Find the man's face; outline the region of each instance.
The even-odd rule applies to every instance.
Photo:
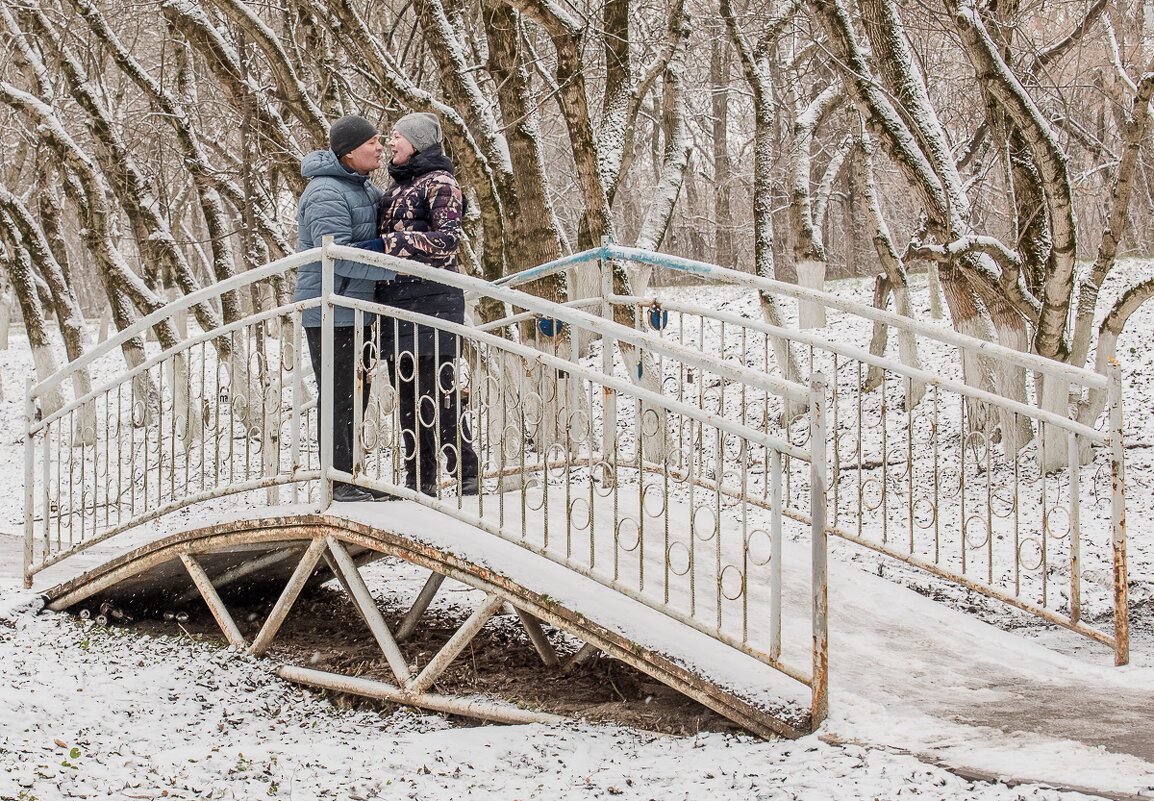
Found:
[[[381,167],[381,159],[384,149],[379,137],[374,136],[342,158],[341,161],[360,174],[366,174]]]
[[[394,165],[401,165],[408,161],[416,152],[412,144],[401,134],[397,131],[393,130],[388,141],[388,145],[392,153],[392,158],[391,160]]]

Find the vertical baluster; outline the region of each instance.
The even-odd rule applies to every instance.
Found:
[[[774,659],[780,658],[781,648],[782,593],[782,532],[783,509],[782,486],[782,454],[776,449],[770,450],[771,486],[770,576],[770,656]]]
[[[1108,389],[1109,439],[1112,479],[1111,488],[1112,538],[1114,578],[1115,665],[1123,665],[1129,662],[1128,594],[1126,540],[1124,455],[1122,437],[1121,367],[1117,360],[1111,360],[1107,368],[1109,382]]]
[[[24,588],[29,589],[32,583],[32,574],[28,571],[35,560],[35,532],[34,528],[36,487],[34,474],[35,462],[35,437],[33,433],[33,425],[36,415],[32,392],[35,382],[30,374],[26,379],[24,462],[25,466],[24,497]],[[47,517],[47,509],[45,505],[45,520]]]

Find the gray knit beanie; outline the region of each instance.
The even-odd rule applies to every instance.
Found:
[[[355,115],[348,115],[339,119],[332,124],[329,133],[330,148],[339,159],[351,152],[378,135],[375,126],[365,118]]]
[[[421,112],[415,112],[406,115],[395,123],[394,130],[400,133],[414,148],[419,153],[436,144],[440,143],[442,139],[441,127],[437,116],[433,113]]]

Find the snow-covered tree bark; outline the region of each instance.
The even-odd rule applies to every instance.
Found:
[[[785,20],[769,30],[757,44],[751,44],[742,31],[729,0],[721,0],[721,9],[730,39],[737,50],[745,78],[753,94],[755,127],[754,164],[754,250],[756,274],[766,278],[776,278],[773,245],[774,230],[772,212],[772,166],[774,158],[771,133],[775,119],[769,75],[768,52],[771,42],[779,35]],[[800,381],[802,373],[786,341],[778,337],[772,337],[771,344],[779,370],[787,380]],[[765,292],[759,292],[760,305],[768,324],[781,327],[783,319],[775,297]],[[784,415],[787,421],[802,413],[803,408],[787,408]]]
[[[19,247],[26,252],[30,264],[48,284],[58,326],[63,339],[68,360],[73,361],[84,355],[84,316],[77,299],[66,277],[65,270],[57,260],[33,214],[21,200],[0,183],[0,218],[9,229],[8,238],[13,247]],[[77,412],[76,441],[89,444],[95,440],[96,422],[96,407],[90,403]],[[76,370],[73,374],[74,398],[85,397],[93,388],[88,370]]]
[[[884,309],[889,296],[893,296],[895,312],[906,317],[913,318],[908,280],[904,266],[894,245],[880,207],[874,176],[874,146],[867,133],[862,131],[858,145],[854,151],[855,167],[858,171],[863,197],[869,210],[874,229],[872,239],[884,271],[883,275],[878,276],[874,299],[875,306]],[[913,333],[901,328],[898,333],[899,357],[902,363],[911,368],[920,369],[915,337]],[[870,354],[884,356],[888,334],[888,326],[875,322],[870,345]],[[904,382],[906,409],[912,409],[923,397],[925,390],[924,382],[908,380]],[[884,377],[881,369],[871,366],[867,376],[867,389],[872,390],[880,385]]]

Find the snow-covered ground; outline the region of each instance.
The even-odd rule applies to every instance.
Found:
[[[32,369],[26,341],[14,327],[11,350],[0,352],[0,379],[6,396],[0,403],[0,799],[107,798],[574,798],[619,796],[628,799],[894,798],[908,796],[947,799],[1076,798],[1080,794],[1017,781],[1044,776],[1054,784],[1154,796],[1154,764],[1100,745],[1112,733],[1154,741],[1154,707],[1109,718],[1110,699],[1152,692],[1154,671],[1154,518],[1140,513],[1154,502],[1154,417],[1147,413],[1154,395],[1154,354],[1145,346],[1154,310],[1139,310],[1118,346],[1124,370],[1131,591],[1135,612],[1131,667],[1110,668],[1107,649],[1041,625],[984,639],[976,622],[958,629],[959,653],[970,640],[1001,651],[979,657],[1002,665],[1029,658],[1038,677],[1083,667],[1101,691],[1101,705],[1085,708],[1085,743],[1070,735],[1078,721],[1051,735],[1006,733],[976,712],[982,702],[1005,703],[1007,714],[1022,714],[1032,697],[1005,687],[993,689],[944,671],[939,701],[960,697],[955,713],[890,707],[865,691],[850,698],[850,665],[838,676],[837,652],[833,656],[832,718],[818,734],[795,741],[764,742],[743,736],[707,734],[682,739],[615,727],[586,725],[456,728],[437,715],[401,710],[388,716],[341,709],[272,675],[270,664],[189,640],[139,637],[128,629],[98,628],[66,616],[40,612],[36,594],[21,589],[23,382]],[[878,643],[876,660],[894,676],[893,695],[901,696],[902,668]],[[969,767],[961,773],[1004,777],[1006,781],[973,781],[932,763]],[[1130,262],[1119,277],[1149,274],[1151,263]],[[869,286],[844,286],[865,299]],[[1040,652],[1038,641],[1065,653]]]

